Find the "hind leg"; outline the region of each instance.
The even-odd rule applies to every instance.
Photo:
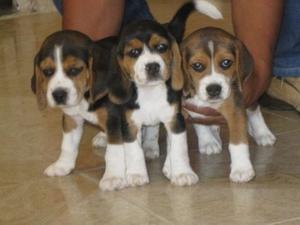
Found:
[[[93,146],[97,148],[105,148],[107,145],[107,137],[105,133],[101,131],[95,136],[94,137],[92,141]]]
[[[221,152],[222,150],[222,143],[219,132],[220,132],[220,127],[215,125],[210,126],[195,124],[194,127],[196,131],[198,139],[198,145],[200,153],[209,155],[213,154],[217,154]]]
[[[275,137],[267,126],[265,122],[259,106],[258,106],[254,109],[247,109],[248,123],[248,130],[249,134],[253,137],[257,144],[258,145],[265,146],[269,146],[274,144],[276,140],[276,138]]]
[[[149,159],[153,159],[158,158],[160,153],[159,149],[159,145],[158,141],[159,137],[159,125],[155,125],[157,126],[144,126],[142,129],[142,146],[144,150],[145,154],[145,157]]]

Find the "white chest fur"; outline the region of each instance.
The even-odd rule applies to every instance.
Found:
[[[167,88],[165,83],[153,86],[141,86],[137,88],[137,93],[138,95],[137,102],[139,106],[139,109],[134,111],[131,118],[136,124],[141,125],[154,125],[160,122],[169,122],[173,116],[175,111],[175,107],[171,105],[167,100]]]
[[[97,116],[95,112],[90,112],[88,111],[89,105],[88,103],[84,98],[78,105],[66,108],[63,108],[64,113],[71,116],[79,116],[83,118],[87,121],[93,124],[98,124],[98,121]]]

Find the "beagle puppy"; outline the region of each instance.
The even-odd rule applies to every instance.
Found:
[[[186,19],[190,13],[196,9],[214,18],[221,18],[221,14],[214,6],[207,2],[200,0],[192,2],[188,2],[181,7],[169,24],[163,25],[155,21],[138,21],[126,26],[121,34],[119,43],[115,50],[115,57],[112,61],[110,75],[113,79],[109,87],[110,89],[109,96],[112,102],[122,105],[125,111],[126,125],[123,129],[126,168],[127,172],[127,183],[132,186],[144,184],[149,180],[145,163],[144,155],[141,145],[141,129],[143,125],[147,126],[151,126],[163,123],[167,131],[168,137],[168,154],[163,169],[164,174],[173,184],[182,186],[195,184],[198,180],[198,176],[193,171],[190,165],[189,160],[186,136],[186,131],[184,119],[181,113],[181,103],[182,91],[184,84],[184,79],[181,66],[181,57],[177,42],[181,41],[184,31]]]
[[[108,80],[107,76],[111,49],[117,43],[117,39],[113,37],[104,39],[94,43],[85,35],[76,31],[64,30],[55,33],[46,38],[35,58],[34,63],[34,74],[31,81],[32,90],[36,96],[38,105],[40,109],[44,109],[48,106],[61,109],[63,113],[62,127],[63,131],[63,138],[61,146],[61,152],[59,158],[45,170],[45,174],[49,176],[63,176],[68,174],[74,169],[78,151],[79,144],[83,133],[83,126],[85,121],[99,126],[106,133],[107,139],[107,147],[105,157],[106,165],[105,172],[99,184],[102,190],[111,190],[120,189],[126,186],[124,152],[121,125],[121,111],[120,106],[113,104],[109,99],[107,95],[107,90]],[[97,100],[92,104],[88,101],[90,97],[94,97],[95,90],[98,93]],[[96,136],[103,139],[103,132]]]
[[[250,181],[255,175],[254,169],[250,160],[247,132],[247,122],[248,124],[248,132],[255,140],[257,144],[262,146],[273,145],[276,139],[267,126],[260,110],[259,106],[252,108],[245,109],[243,101],[242,90],[243,81],[253,73],[253,61],[252,57],[243,43],[233,36],[223,30],[216,28],[204,28],[194,32],[185,39],[181,45],[181,49],[183,60],[183,68],[186,80],[185,92],[186,96],[185,101],[200,107],[209,107],[213,108],[222,114],[226,119],[229,129],[229,150],[231,158],[231,168],[230,177],[231,181],[239,183]],[[219,126],[207,126],[195,124],[194,126],[198,137],[199,152],[206,154],[220,153],[222,149],[222,145],[219,133]],[[199,117],[197,113],[189,112],[190,116],[195,117]]]

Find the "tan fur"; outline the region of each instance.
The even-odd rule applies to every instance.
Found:
[[[182,62],[181,55],[180,53],[178,43],[177,45],[176,41],[173,41],[172,45],[172,49],[173,57],[171,68],[172,77],[171,79],[172,83],[171,84],[173,89],[176,90],[182,90],[184,86],[184,77],[182,69]]]
[[[134,79],[134,77],[129,77],[134,75],[134,70],[133,72],[134,65],[136,62],[137,58],[133,58],[127,55],[132,49],[142,49],[144,45],[141,41],[137,39],[132,39],[134,40],[129,41],[124,50],[124,56],[121,60],[121,58],[118,58],[118,61],[120,66],[123,73],[127,78]]]
[[[125,47],[124,51],[127,52],[128,52],[132,49],[138,48],[142,48],[144,44],[143,42],[138,39],[133,39],[129,41]]]
[[[171,45],[166,52],[159,53],[163,59],[165,64],[166,64],[167,68],[164,74],[162,74],[164,80],[168,80],[172,75],[171,81],[172,87],[175,90],[181,90],[184,85],[184,77],[181,65],[181,56],[178,45],[175,40],[170,43],[165,38],[160,36],[157,34],[152,34],[148,44],[150,49],[154,49],[158,44],[162,44]],[[134,81],[136,78],[132,76],[134,76],[134,66],[138,58],[133,58],[128,56],[128,52],[133,49],[138,48],[143,49],[146,43],[144,43],[137,39],[132,39],[134,40],[129,41],[125,47],[123,52],[124,58],[118,58],[118,62],[123,73],[125,77]]]
[[[149,44],[149,45],[151,48],[155,48],[155,46],[157,46],[159,44],[164,44],[168,45],[168,40],[167,40],[163,37],[159,35],[154,33],[154,35],[153,33],[150,39]]]
[[[179,105],[177,103],[174,103],[170,105],[175,108],[174,113],[172,117],[171,123],[170,121],[168,128],[169,127],[170,127],[172,131],[176,133],[177,127],[176,128],[177,122],[177,114],[179,111]]]
[[[51,78],[50,79],[44,76],[43,72],[41,72],[45,69],[47,69],[51,68],[55,69],[55,64],[52,58],[48,57],[47,57],[38,65],[35,64],[34,72],[36,77],[36,93],[38,105],[40,110],[42,110],[46,108],[47,106],[47,101],[46,96],[48,83]]]
[[[85,63],[81,60],[77,58],[72,56],[68,56],[65,60],[64,59],[63,66],[65,73],[71,68],[83,68],[80,74],[77,75],[73,77],[71,76],[68,77],[73,80],[75,87],[80,96],[83,96],[85,91],[87,90],[89,77],[89,69],[87,68]]]
[[[98,125],[99,125],[101,129],[103,129],[106,134],[108,132],[107,128],[108,118],[108,113],[107,108],[103,108],[105,107],[101,108],[98,108],[96,111],[97,116],[98,120]],[[108,143],[113,144],[121,144],[123,143],[121,131],[119,132],[114,133],[116,134],[111,134],[107,135],[108,139]]]
[[[234,98],[233,93],[223,104],[218,110],[225,118],[229,129],[230,141],[231,144],[242,144],[240,143],[248,144],[247,127],[247,118],[245,110],[243,107],[237,107],[234,101]]]
[[[44,75],[42,71],[45,69],[53,68],[55,71],[56,67],[54,60],[50,57],[48,57],[41,61],[39,65],[35,65],[36,84],[37,94],[36,92],[38,104],[40,109],[42,109],[46,108],[47,104],[46,96],[48,84],[52,77],[48,78]],[[73,68],[83,68],[80,74],[77,75],[73,77],[69,75],[69,78],[73,80],[76,89],[80,96],[84,97],[83,96],[88,87],[88,82],[90,74],[89,69],[88,69],[83,61],[75,57],[71,56],[69,56],[64,60],[63,65],[64,72],[68,71],[68,69]]]
[[[205,51],[201,48],[202,49],[197,49],[189,61],[186,61],[185,57],[184,56],[183,64],[183,68],[185,79],[185,84],[184,91],[185,95],[190,95],[194,96],[199,90],[199,84],[202,78],[211,73],[211,66],[209,66],[211,62],[211,61],[210,57],[206,54],[205,55]],[[198,62],[199,62],[205,65],[206,69],[202,72],[196,72],[192,69],[191,64]]]
[[[132,110],[128,110],[127,112],[126,110],[126,119],[128,124],[129,134],[130,138],[129,136],[128,138],[133,140],[128,140],[126,141],[131,141],[136,139],[137,137],[138,129],[133,120],[132,119],[132,115],[133,111]]]
[[[235,48],[236,60],[236,65],[237,77],[239,81],[240,90],[242,90],[243,82],[246,78],[246,77],[251,75],[253,71],[254,63],[252,57],[243,43],[238,40],[237,39],[235,43],[236,49]]]
[[[77,125],[75,121],[74,122],[73,118],[66,114],[64,114],[63,117],[62,124],[63,130],[65,133],[69,133],[70,132],[77,127]]]
[[[160,54],[163,59],[164,63],[166,64],[168,68],[166,69],[162,75],[162,76],[164,80],[168,80],[170,78],[171,72],[170,70],[171,68],[173,58],[173,54],[171,49],[169,49],[163,53]],[[153,34],[149,42],[149,45],[151,49],[155,49],[157,45],[162,44],[164,44],[169,45],[167,40],[164,38],[156,34]]]
[[[106,125],[108,117],[108,113],[106,109],[107,108],[100,108],[96,110],[97,117],[98,119],[98,123],[100,127],[104,129],[105,132],[107,132],[107,128],[106,128],[107,126]]]
[[[199,91],[198,88],[201,81],[204,77],[211,73],[212,64],[213,62],[216,72],[223,74],[230,79],[232,84],[237,83],[234,81],[238,80],[239,90],[234,86],[231,87],[231,93],[230,95],[217,110],[224,116],[228,124],[230,136],[230,143],[235,144],[243,143],[248,144],[247,129],[247,119],[242,97],[241,89],[242,83],[246,76],[250,75],[252,71],[252,59],[246,48],[241,42],[231,35],[219,29],[209,28],[205,28],[197,31],[192,34],[185,40],[181,46],[183,57],[183,67],[186,81],[185,92],[193,96]],[[212,57],[208,48],[207,43],[204,43],[205,37],[211,39],[214,44],[214,54]],[[197,72],[192,69],[191,64],[199,62],[207,68],[201,72]],[[231,67],[225,70],[220,66],[220,62],[225,59],[228,59],[232,61]]]

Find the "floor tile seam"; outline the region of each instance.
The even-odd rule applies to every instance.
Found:
[[[269,114],[275,116],[280,117],[287,120],[295,122],[296,121],[300,121],[300,120],[291,118],[284,116],[283,115],[268,111],[263,111],[263,113]],[[299,117],[300,119],[300,116]]]
[[[166,218],[162,216],[161,216],[145,206],[139,204],[134,201],[131,200],[127,198],[121,193],[117,193],[118,197],[119,196],[126,201],[131,204],[135,206],[152,215],[166,223],[172,225],[177,225],[177,223],[170,221]]]
[[[277,222],[268,223],[265,225],[272,225],[285,224],[287,222],[291,222],[295,221],[300,220],[300,217],[292,217],[292,218],[284,220],[277,221]],[[299,222],[300,224],[300,221]]]
[[[300,131],[300,128],[295,128],[295,129],[284,131],[276,133],[274,131],[275,135],[276,136],[281,135],[289,133],[291,133],[295,132]]]

